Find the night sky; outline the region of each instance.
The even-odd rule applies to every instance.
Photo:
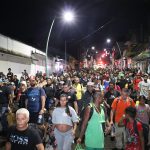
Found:
[[[79,53],[78,50],[85,49],[93,45],[100,49],[102,48],[104,44],[107,37],[109,37],[115,40],[119,40],[123,41],[127,40],[127,33],[131,30],[135,29],[139,29],[142,24],[145,31],[149,27],[147,22],[150,17],[150,0],[65,0],[10,0],[3,0],[0,4],[0,33],[25,43],[35,47],[45,52],[46,42],[50,26],[54,16],[60,16],[63,9],[73,9],[76,14],[76,19],[75,23],[69,25],[63,23],[61,19],[57,19],[54,25],[51,38],[50,40],[49,47],[53,47],[62,51],[63,54],[64,50],[64,44],[65,40],[70,41],[67,45],[67,51],[74,56],[78,57]],[[106,24],[103,28],[94,34],[84,39],[86,35],[90,34],[104,24]],[[49,48],[49,53],[51,53],[50,50]]]

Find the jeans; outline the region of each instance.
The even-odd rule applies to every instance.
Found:
[[[0,112],[1,122],[3,132],[7,132],[8,127],[7,118],[6,111],[7,113],[8,107],[4,106],[1,106]]]
[[[72,134],[72,130],[70,130],[66,132],[65,133],[61,132],[55,128],[54,133],[56,139],[58,150],[71,150],[71,148],[74,138]]]
[[[118,124],[115,124],[115,132],[116,144],[116,148],[121,149],[123,149],[125,146],[126,140],[125,131],[125,127],[118,127]]]

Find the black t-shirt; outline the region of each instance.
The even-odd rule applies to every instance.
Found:
[[[9,96],[11,93],[11,92],[10,88],[6,86],[2,86],[1,88],[0,86],[0,104],[8,104],[9,102]]]
[[[115,98],[120,96],[120,93],[117,91],[115,90],[112,92],[109,91],[105,93],[104,97],[107,101],[107,103],[111,106],[113,101]]]
[[[12,72],[8,72],[7,75],[8,80],[10,78],[12,81],[13,77],[13,73]]]
[[[25,101],[27,98],[27,92],[25,91],[20,92],[22,93],[18,93],[20,94],[19,105],[20,108],[25,108]]]
[[[121,79],[119,83],[117,84],[119,85],[121,89],[125,88],[126,83],[127,85],[127,80],[125,79]]]
[[[8,133],[7,138],[9,143],[10,141],[11,145],[11,150],[36,150],[36,145],[41,144],[42,142],[42,141],[38,132],[38,131],[31,127],[28,127],[26,130],[22,131],[18,131],[15,126],[12,126],[8,131]]]
[[[47,98],[54,98],[56,91],[56,87],[53,85],[46,85],[44,88]]]

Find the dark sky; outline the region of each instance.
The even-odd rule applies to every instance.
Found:
[[[69,41],[73,40],[73,42],[67,43],[68,47],[67,51],[72,55],[77,56],[78,54],[77,50],[83,47],[87,48],[94,44],[97,48],[101,48],[104,43],[106,38],[109,37],[115,40],[125,40],[128,32],[132,29],[139,29],[141,24],[142,24],[145,30],[148,28],[147,20],[150,16],[149,7],[150,9],[149,0],[65,0],[3,0],[0,4],[0,33],[18,40],[45,51],[47,37],[52,20],[55,15],[59,17],[61,13],[64,8],[74,9],[76,16],[76,23],[69,25],[65,24],[59,19],[56,20],[49,43],[49,47],[53,47],[59,49],[64,53],[64,42],[65,40]],[[109,21],[111,21],[109,24],[105,25],[103,29],[97,32],[93,35],[81,41],[81,39]]]

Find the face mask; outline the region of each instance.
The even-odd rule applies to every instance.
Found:
[[[145,80],[143,81],[147,83],[147,79],[143,79]]]

